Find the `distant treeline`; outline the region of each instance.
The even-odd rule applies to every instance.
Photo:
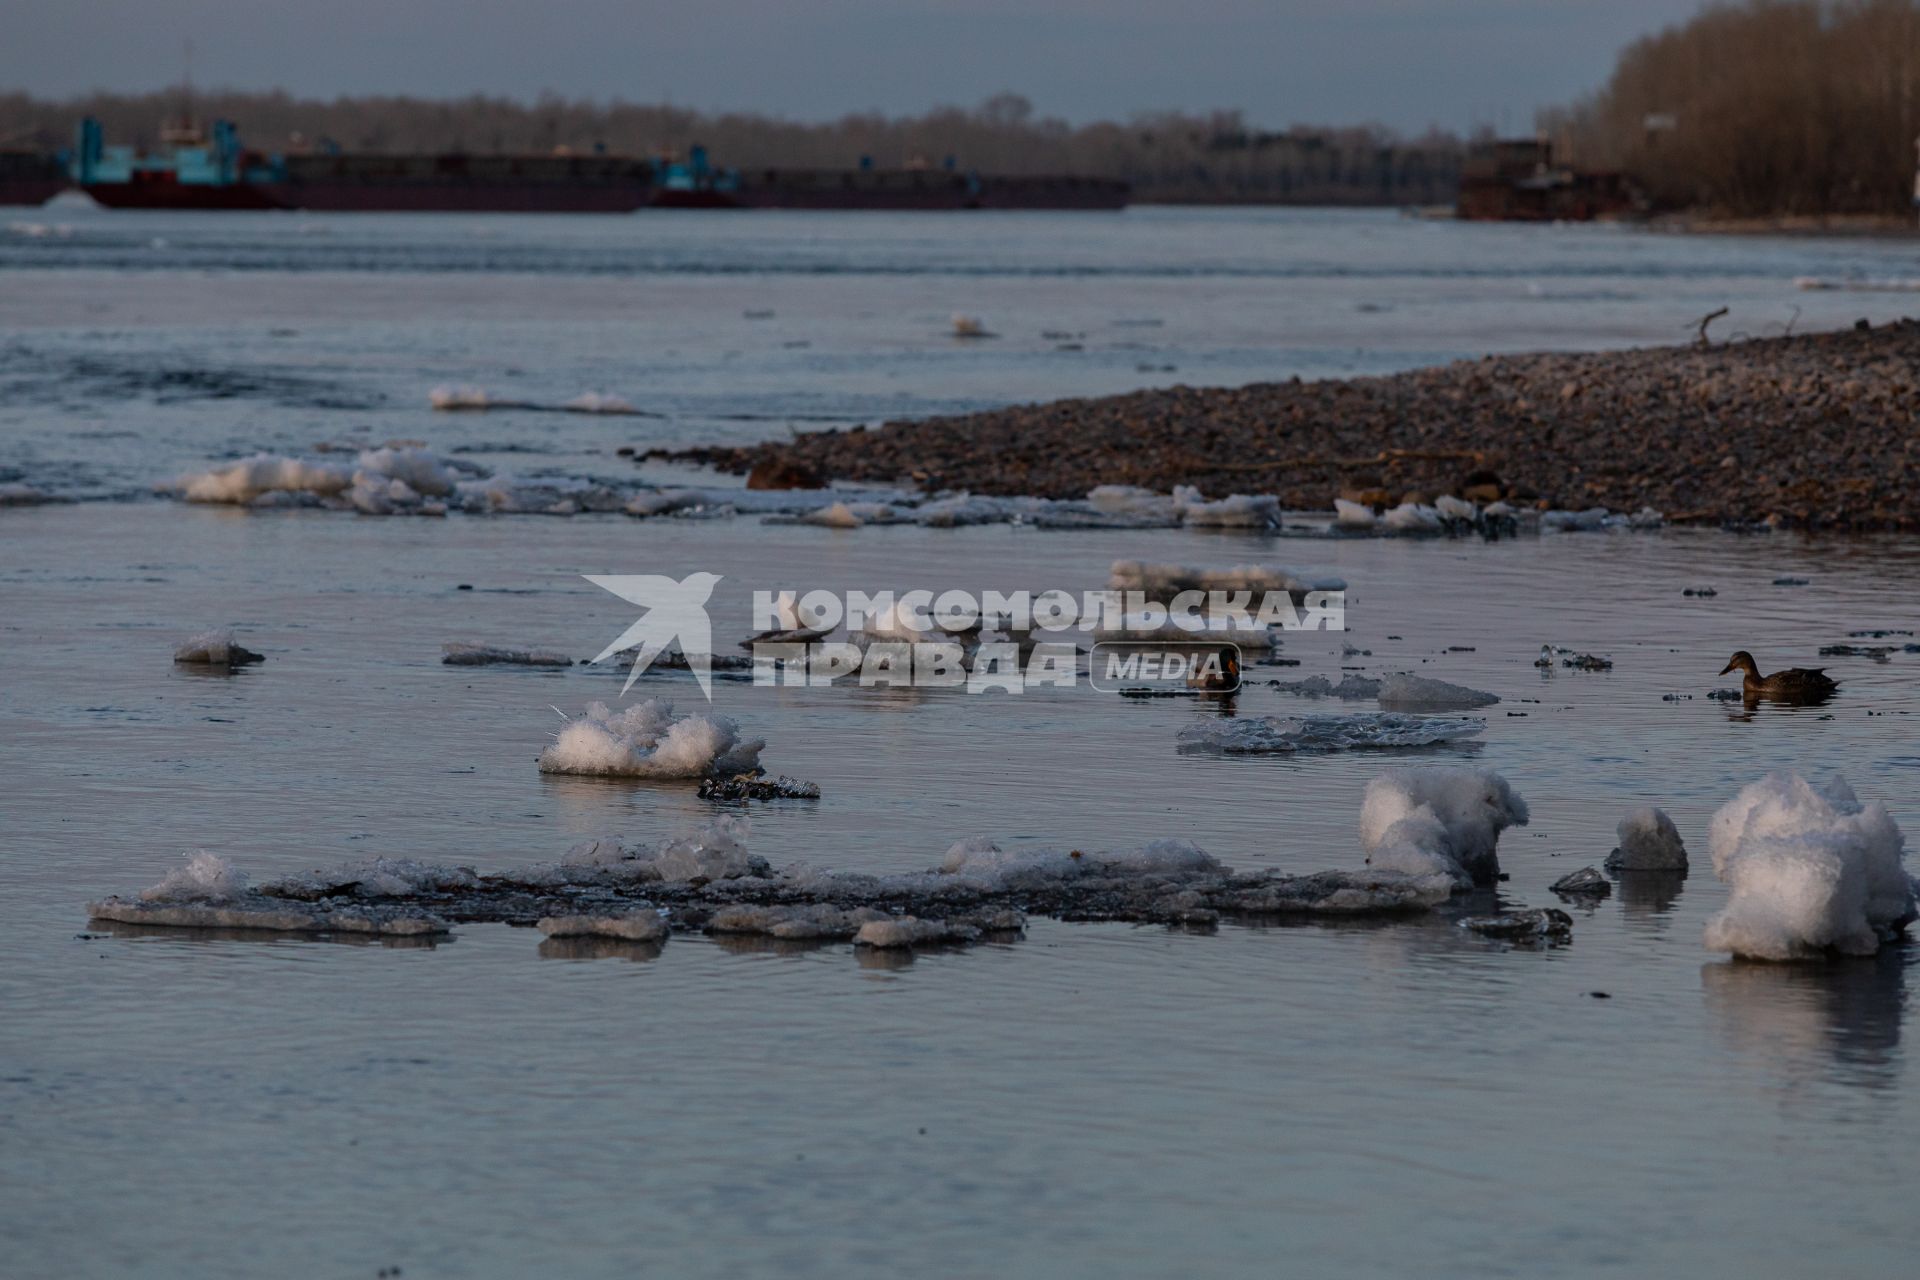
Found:
[[[1441,204],[1453,200],[1464,143],[1448,134],[1401,140],[1380,127],[1334,128],[1300,126],[1276,133],[1251,129],[1237,112],[1150,115],[1126,122],[1078,125],[1036,116],[1029,101],[1014,94],[999,94],[973,109],[939,108],[919,116],[852,115],[829,123],[800,123],[751,114],[709,114],[668,106],[580,101],[545,95],[534,103],[484,96],[444,101],[391,96],[308,100],[277,93],[196,91],[189,108],[198,119],[231,118],[249,146],[269,153],[334,146],[347,152],[495,154],[556,151],[684,156],[693,144],[705,144],[715,165],[740,168],[852,168],[868,156],[878,168],[954,163],[960,170],[1005,174],[1066,173],[1127,179],[1140,200],[1314,204]],[[0,94],[0,147],[56,150],[67,145],[81,116],[98,116],[110,141],[153,145],[163,123],[188,107],[180,90],[139,95],[103,94],[57,102]]]
[[[1734,215],[1904,213],[1913,194],[1916,134],[1920,132],[1920,5],[1913,0],[1752,0],[1708,7],[1691,21],[1639,40],[1624,51],[1608,84],[1587,101],[1543,115],[1542,125],[1564,157],[1583,165],[1624,169],[1642,184],[1658,205]]]

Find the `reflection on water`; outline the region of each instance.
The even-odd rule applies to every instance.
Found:
[[[1622,870],[1615,875],[1615,888],[1625,915],[1630,919],[1637,917],[1662,917],[1670,913],[1682,893],[1689,873],[1685,871]]]
[[[1707,1009],[1732,1047],[1759,1060],[1789,1080],[1814,1075],[1866,1089],[1891,1089],[1900,1084],[1902,1022],[1907,1004],[1906,969],[1913,959],[1910,946],[1897,946],[1870,958],[1840,958],[1817,964],[1774,964],[1731,961],[1702,965],[1701,980]]]
[[[607,959],[623,959],[637,962],[657,959],[664,949],[663,944],[597,936],[546,937],[538,944],[537,953],[543,959],[578,960]]]
[[[432,950],[457,940],[455,935],[374,935],[347,931],[318,933],[207,927],[186,928],[111,921],[89,920],[88,926],[93,936],[190,946],[202,946],[213,943],[241,943],[255,945],[297,946],[310,944],[328,946],[368,947],[392,950]]]

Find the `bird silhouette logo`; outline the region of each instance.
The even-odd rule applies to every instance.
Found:
[[[711,701],[711,623],[705,607],[722,575],[697,571],[680,580],[660,575],[583,575],[588,581],[644,609],[641,617],[591,661],[595,663],[628,650],[635,650],[632,668],[622,691],[623,696],[659,655],[676,643],[705,695]]]

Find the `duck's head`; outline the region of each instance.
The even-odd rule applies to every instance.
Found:
[[[1738,670],[1758,677],[1757,665],[1751,654],[1746,651],[1738,651],[1732,655],[1727,664],[1719,674],[1725,675]]]
[[[1237,683],[1240,674],[1239,651],[1237,646],[1229,645],[1223,647],[1219,655],[1222,674]]]

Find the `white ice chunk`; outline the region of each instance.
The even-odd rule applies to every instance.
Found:
[[[282,491],[310,493],[323,496],[340,494],[353,483],[353,472],[347,467],[261,453],[229,465],[185,477],[176,486],[186,501],[197,503],[220,504],[245,504],[266,493]]]
[[[1101,485],[1090,490],[1086,496],[1087,503],[1100,515],[1170,523],[1177,518],[1176,502],[1173,496],[1137,486],[1117,485]]]
[[[1509,826],[1526,825],[1530,814],[1524,801],[1501,776],[1485,769],[1443,766],[1417,769],[1392,769],[1371,780],[1366,791],[1360,822],[1360,836],[1370,864],[1415,875],[1429,874],[1451,862],[1461,883],[1491,884],[1498,873],[1497,844],[1500,833]]]
[[[1870,955],[1915,917],[1914,886],[1902,863],[1904,837],[1881,802],[1863,806],[1839,776],[1818,791],[1795,773],[1775,773],[1747,787],[1716,813],[1709,827],[1709,847],[1716,874],[1730,886],[1727,906],[1707,922],[1706,946],[1755,959],[1788,960],[1814,957],[1829,951]]]
[[[1196,527],[1267,529],[1278,527],[1282,521],[1281,510],[1277,496],[1235,494],[1213,501],[1202,500],[1197,490],[1182,486],[1175,490],[1175,508],[1186,525]]]
[[[1335,526],[1345,529],[1358,530],[1372,529],[1378,524],[1378,519],[1370,506],[1350,500],[1335,498]]]
[[[1594,507],[1580,511],[1554,510],[1544,513],[1539,520],[1542,530],[1564,531],[1568,532],[1601,530],[1607,527],[1609,513],[1605,507]]]
[[[196,850],[186,856],[185,864],[169,872],[158,882],[141,893],[141,900],[147,902],[219,902],[239,897],[247,891],[247,875],[233,867],[229,860],[205,850]]]
[[[432,389],[429,396],[430,407],[440,411],[471,411],[488,409],[493,403],[488,394],[481,388],[469,385],[442,385]]]
[[[741,740],[736,722],[722,715],[691,715],[674,720],[669,702],[650,700],[616,713],[600,702],[591,703],[582,717],[571,720],[539,758],[539,769],[549,773],[656,778],[697,778],[710,773],[730,775],[755,770],[764,740]]]
[[[1398,534],[1420,534],[1440,532],[1445,525],[1437,508],[1428,505],[1410,502],[1405,502],[1387,511],[1380,521],[1388,531]]]
[[[226,667],[240,666],[260,660],[260,655],[253,653],[237,643],[232,630],[225,628],[216,628],[199,633],[176,648],[172,659],[177,663]]]

